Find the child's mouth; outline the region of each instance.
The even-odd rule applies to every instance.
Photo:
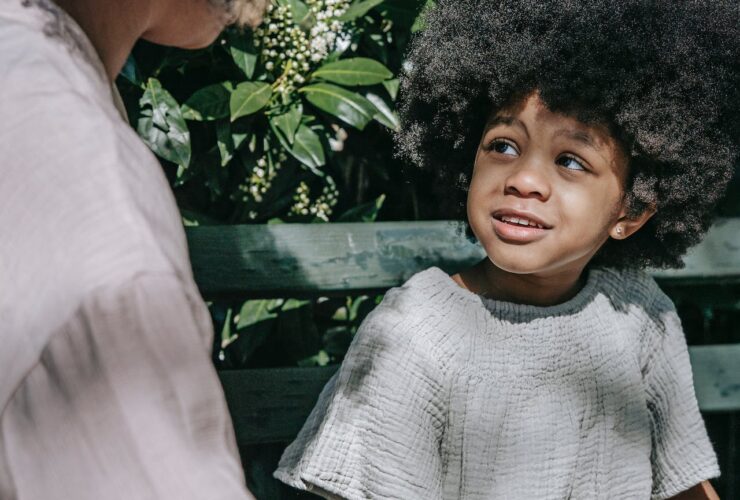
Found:
[[[526,227],[533,227],[541,229],[545,229],[543,225],[532,220],[528,219],[524,217],[517,217],[505,215],[496,219],[511,225]]]
[[[538,219],[523,214],[509,213],[498,213],[494,212],[492,216],[492,223],[494,232],[503,240],[512,243],[527,243],[541,239],[551,227]]]

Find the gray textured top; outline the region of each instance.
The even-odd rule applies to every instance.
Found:
[[[392,289],[361,326],[339,372],[327,385],[297,439],[286,450],[274,476],[292,486],[339,498],[450,499],[530,498],[535,499],[663,499],[720,473],[696,400],[685,338],[673,305],[648,275],[638,272],[590,271],[586,285],[573,299],[552,307],[538,307],[490,300],[463,289],[439,268],[431,268],[412,277],[404,286]]]

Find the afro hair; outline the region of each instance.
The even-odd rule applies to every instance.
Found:
[[[426,27],[412,43],[402,84],[400,112],[402,125],[396,139],[398,154],[437,176],[440,216],[465,219],[465,201],[475,155],[487,116],[536,90],[550,110],[570,115],[584,122],[607,125],[630,158],[628,182],[624,188],[630,214],[635,215],[652,206],[658,211],[639,232],[624,240],[608,240],[591,263],[617,268],[638,267],[681,267],[684,252],[699,241],[709,227],[714,208],[730,180],[738,150],[740,5],[736,0],[608,0],[586,1],[562,0],[441,0],[426,16]]]

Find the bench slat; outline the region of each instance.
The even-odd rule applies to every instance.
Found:
[[[725,344],[723,345],[690,346],[689,350],[694,378],[694,384],[700,408],[707,412],[740,411],[740,344]]]
[[[326,367],[232,370],[219,372],[235,430],[238,445],[284,442],[291,441],[297,434],[315,404],[321,390],[338,368],[336,365]]]
[[[219,373],[235,427],[237,442],[241,445],[291,441],[295,437],[311,411],[321,390],[336,370],[336,366],[318,368],[290,368],[223,371]],[[740,411],[740,362],[740,344],[727,345],[691,346],[690,353],[694,376],[694,382],[700,408],[705,412]]]
[[[202,294],[208,299],[235,297],[245,298],[296,297],[323,295],[351,294],[387,289],[401,284],[416,272],[435,265],[452,274],[484,258],[484,253],[478,245],[468,242],[461,234],[462,224],[451,221],[408,222],[251,225],[189,227],[187,233],[195,278]],[[707,280],[740,283],[740,218],[719,219],[702,244],[691,250],[686,259],[686,268],[680,270],[660,271],[653,273],[661,282],[701,282]]]

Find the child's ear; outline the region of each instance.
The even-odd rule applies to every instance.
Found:
[[[639,215],[634,217],[628,217],[624,209],[621,211],[618,220],[614,223],[609,231],[610,237],[619,240],[625,239],[639,230],[657,211],[655,206],[651,205],[643,212]]]

